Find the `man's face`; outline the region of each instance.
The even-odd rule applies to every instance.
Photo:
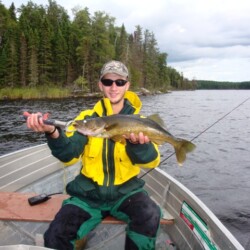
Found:
[[[116,86],[118,85],[114,82],[113,82],[111,86],[105,86],[105,85],[104,81],[102,84],[101,79],[98,84],[101,91],[103,92],[104,96],[108,98],[113,105],[116,104],[117,104],[124,100],[123,99],[126,91],[129,89],[130,84],[131,83],[127,81],[123,86]],[[105,75],[102,79],[106,80],[107,79],[114,81],[116,80],[124,80],[124,81],[128,80],[124,77],[111,73],[109,73]],[[122,81],[120,81],[120,85],[121,85]],[[119,85],[119,83],[117,84]]]

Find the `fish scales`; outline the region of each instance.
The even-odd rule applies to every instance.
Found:
[[[81,120],[77,120],[73,122],[73,126],[75,127],[77,131],[85,135],[90,136],[106,138],[109,138],[117,142],[126,143],[126,138],[132,133],[137,134],[141,132],[145,135],[147,135],[151,141],[159,145],[166,143],[171,144],[174,148],[178,164],[182,165],[186,158],[186,154],[194,150],[195,146],[192,142],[184,139],[175,137],[170,133],[163,127],[161,118],[157,115],[153,115],[148,117],[144,117],[139,115],[121,115],[117,114],[119,115],[114,115],[102,117],[92,118]]]

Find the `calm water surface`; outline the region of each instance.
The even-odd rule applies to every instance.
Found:
[[[183,91],[154,96],[142,97],[143,105],[142,114],[147,115],[154,113],[159,113],[164,121],[168,129],[173,135],[191,140],[198,146],[193,153],[189,154],[183,167],[179,167],[176,162],[175,156],[168,158],[172,153],[172,147],[167,144],[160,148],[163,162],[160,167],[180,181],[196,194],[219,218],[236,237],[246,249],[250,249],[250,129],[250,98],[250,91],[237,90],[204,91]],[[0,155],[14,151],[21,148],[33,146],[45,142],[43,135],[30,132],[24,124],[21,115],[23,111],[38,111],[51,113],[51,118],[67,121],[73,119],[81,110],[92,107],[96,100],[76,99],[59,100],[17,101],[0,101]]]

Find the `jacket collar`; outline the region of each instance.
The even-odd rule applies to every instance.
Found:
[[[142,105],[141,101],[136,93],[130,91],[126,91],[124,99],[125,99],[125,105],[130,105],[133,110],[134,115],[139,113],[142,106]],[[104,98],[97,102],[98,103],[94,106],[94,110],[98,115],[99,116],[107,115],[112,115],[113,113],[112,107],[109,99],[108,98]]]

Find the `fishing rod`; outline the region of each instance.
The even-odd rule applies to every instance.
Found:
[[[199,137],[210,129],[230,114],[241,106],[250,99],[250,97],[247,98],[242,102],[235,107],[224,115],[218,119],[213,123],[205,129],[203,130],[190,140],[191,141],[193,141]],[[175,152],[172,153],[164,159],[161,161],[159,165],[160,165],[174,155],[175,155]],[[155,169],[153,168],[150,169],[142,175],[139,177],[142,178],[149,173]]]

